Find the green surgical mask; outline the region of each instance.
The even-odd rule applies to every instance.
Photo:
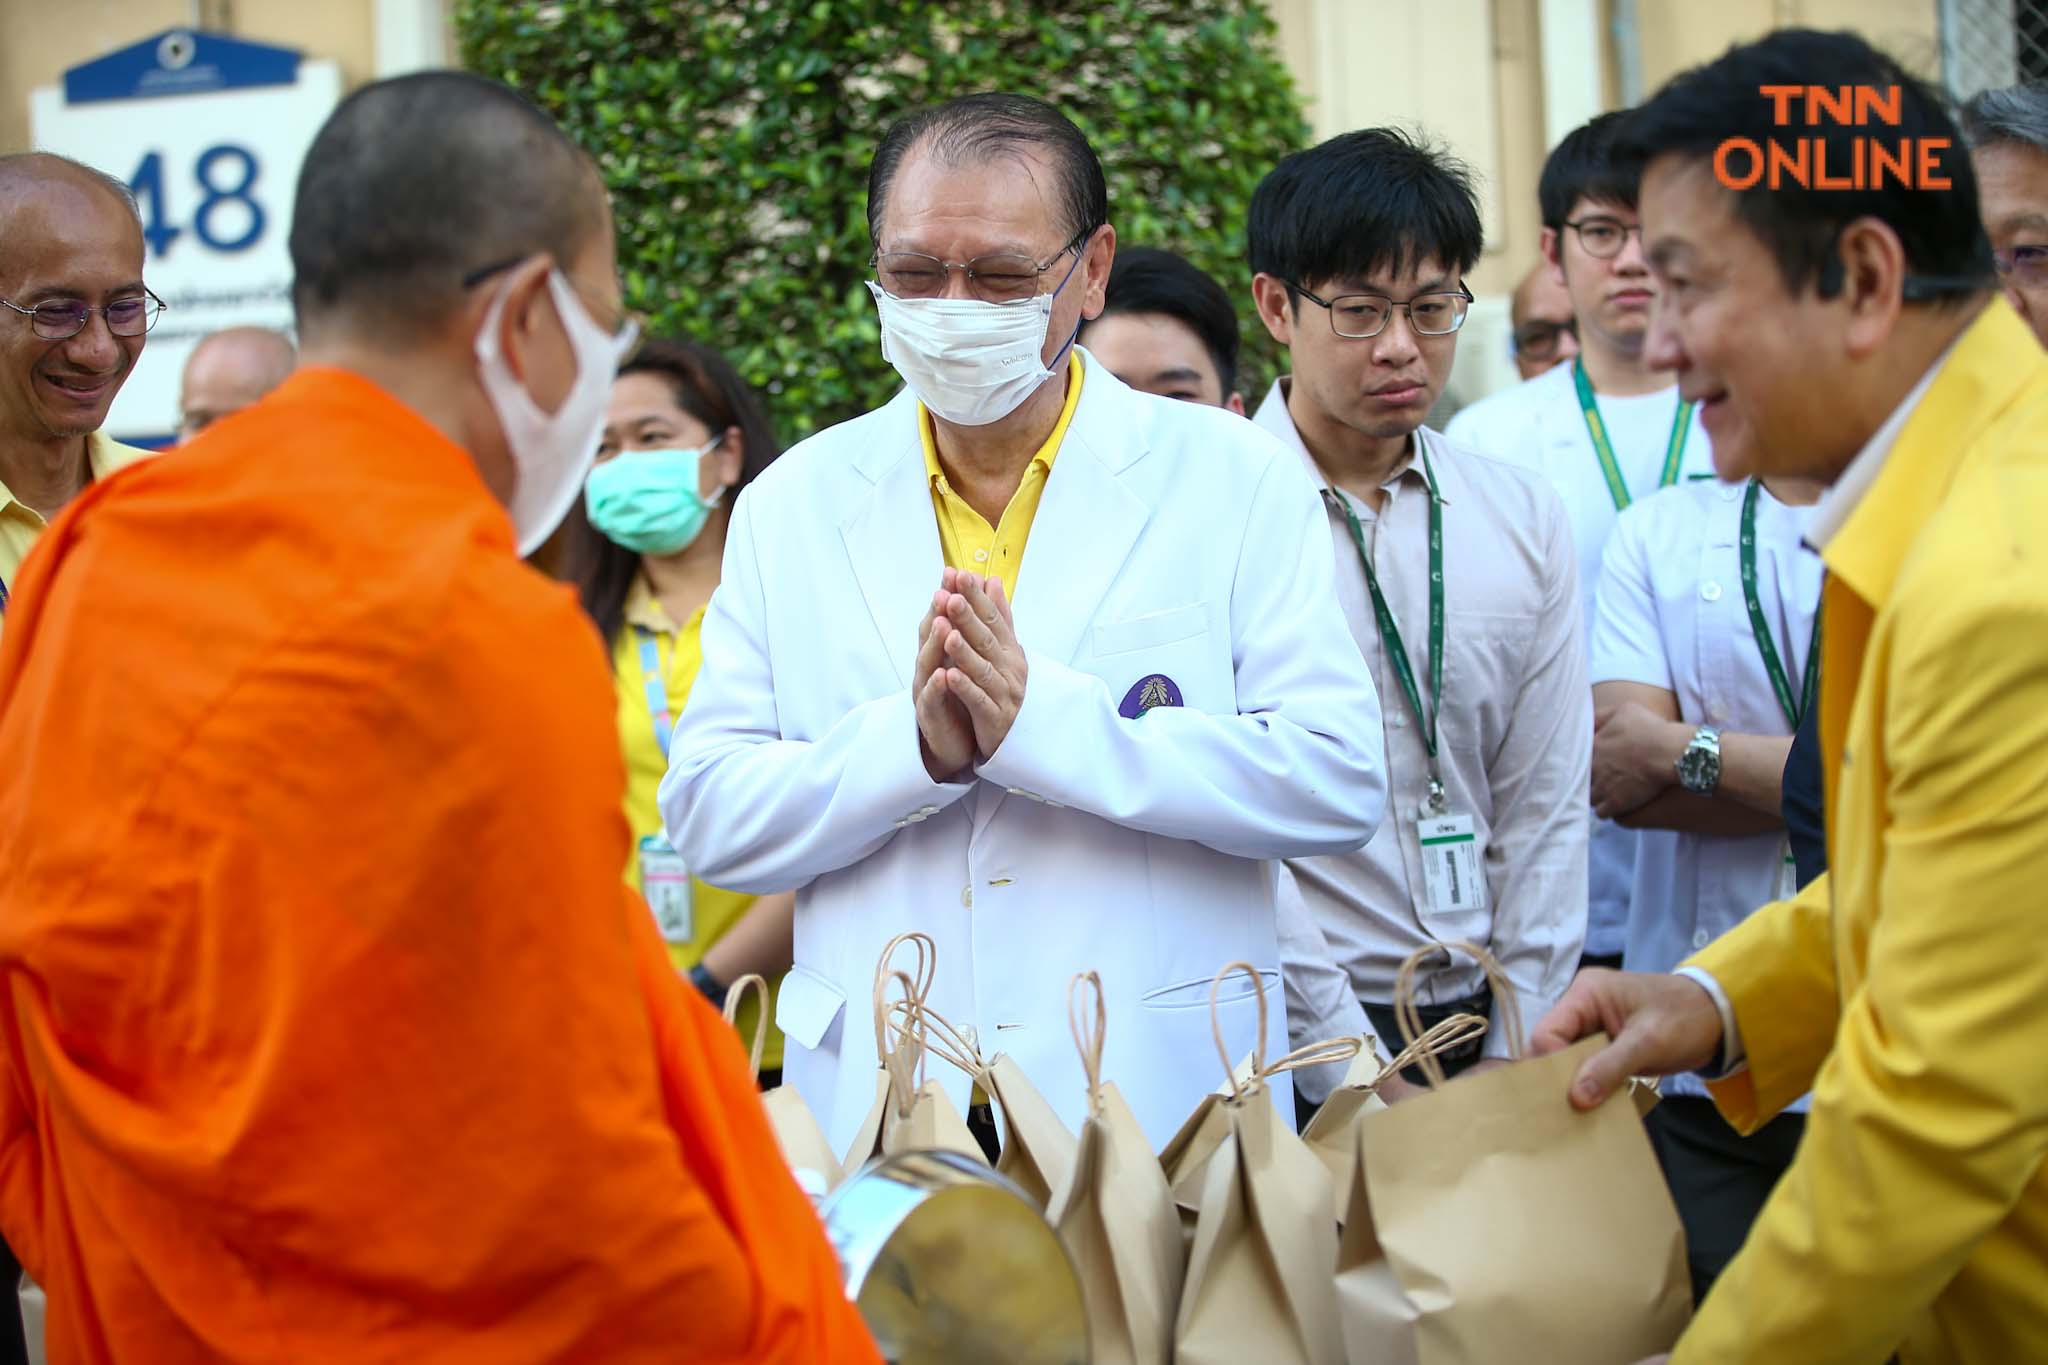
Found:
[[[696,540],[724,491],[721,487],[708,500],[699,496],[701,462],[723,439],[723,433],[697,449],[629,450],[593,467],[586,481],[585,502],[590,523],[605,537],[636,553],[658,557],[678,553]]]

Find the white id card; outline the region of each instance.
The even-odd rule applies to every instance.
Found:
[[[639,853],[643,895],[653,913],[660,933],[665,941],[678,944],[691,942],[693,928],[691,878],[683,859],[661,835],[650,835],[640,842]]]
[[[1482,910],[1487,906],[1481,863],[1481,847],[1470,815],[1448,813],[1418,817],[1418,829],[1428,907],[1434,912]]]

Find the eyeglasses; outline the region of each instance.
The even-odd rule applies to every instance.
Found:
[[[1575,222],[1569,221],[1563,225],[1577,232],[1582,248],[1590,255],[1604,260],[1619,256],[1629,236],[1636,235],[1640,242],[1641,227],[1637,224],[1626,224],[1609,217],[1588,217]]]
[[[1396,301],[1379,294],[1349,294],[1326,300],[1300,285],[1290,282],[1290,288],[1327,310],[1334,334],[1347,339],[1373,338],[1385,329],[1397,308],[1407,311],[1410,328],[1421,337],[1454,334],[1463,324],[1473,297],[1462,282],[1455,292],[1444,291],[1419,294],[1406,301]]]
[[[1564,336],[1569,335],[1576,338],[1576,323],[1572,318],[1561,321],[1533,320],[1524,324],[1511,334],[1515,354],[1539,361],[1548,360],[1555,356]]]
[[[61,300],[42,303],[32,308],[25,308],[2,298],[0,304],[29,318],[35,336],[47,340],[63,340],[79,335],[95,312],[102,315],[111,334],[122,337],[140,336],[151,329],[166,305],[146,288],[142,296],[119,299],[102,307],[93,307],[74,300]]]
[[[1041,277],[1065,255],[1080,248],[1092,236],[1094,228],[1084,230],[1043,263],[1027,255],[1007,253],[985,255],[966,262],[950,262],[921,252],[878,252],[869,260],[884,290],[897,298],[933,298],[946,293],[953,270],[965,271],[969,292],[980,301],[995,303],[1013,302],[1035,297]]]
[[[2000,275],[2012,277],[2019,284],[2029,287],[2048,285],[2048,245],[2021,245],[2010,248],[1994,250],[1992,254],[1995,268]]]

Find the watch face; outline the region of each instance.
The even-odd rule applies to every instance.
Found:
[[[1689,790],[1700,792],[1710,791],[1716,784],[1718,776],[1718,757],[1702,745],[1696,744],[1684,751],[1677,765],[1681,784]]]

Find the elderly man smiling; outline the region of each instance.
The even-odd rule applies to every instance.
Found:
[[[1154,1141],[1164,1141],[1218,1075],[1208,1004],[1216,969],[1241,958],[1279,985],[1271,858],[1357,849],[1377,825],[1385,792],[1378,702],[1332,593],[1333,560],[1317,497],[1296,459],[1234,413],[1134,392],[1072,342],[1083,319],[1100,313],[1115,246],[1101,164],[1077,128],[1054,108],[1024,96],[978,95],[910,116],[885,135],[871,167],[869,209],[882,347],[909,387],[884,407],[818,435],[785,455],[740,497],[703,634],[707,668],[677,728],[661,800],[671,839],[698,876],[743,891],[799,889],[793,970],[779,1000],[788,1076],[843,1145],[871,1102],[876,1061],[866,1012],[876,955],[895,932],[920,928],[938,942],[934,1005],[989,1051],[1013,1055],[1071,1123],[1080,1119],[1085,1084],[1069,1033],[1064,992],[1076,970],[1098,970],[1110,1010],[1105,1065]],[[1243,984],[1225,990],[1216,1011],[1233,1058],[1250,1047],[1260,1011]],[[1276,1008],[1267,1025],[1276,1052],[1286,1031]]]

